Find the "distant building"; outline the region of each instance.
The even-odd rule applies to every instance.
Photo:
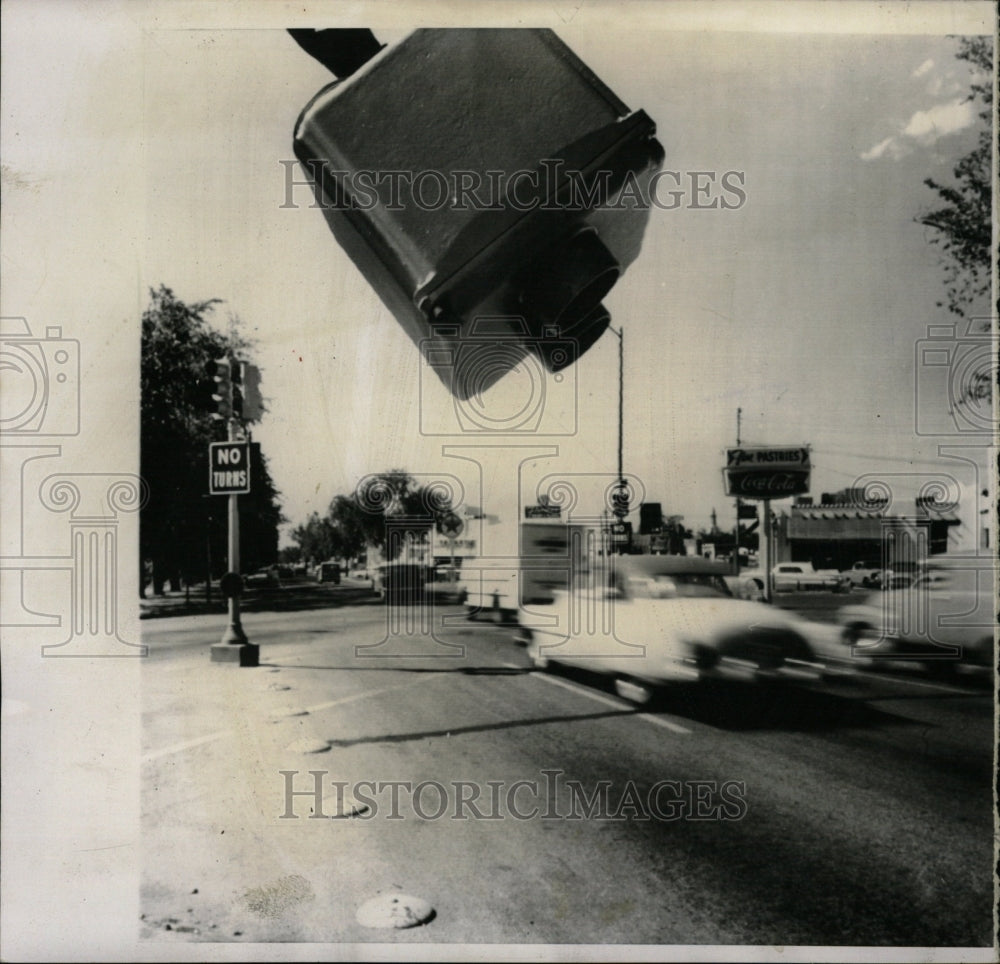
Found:
[[[778,560],[810,561],[818,568],[848,568],[859,560],[878,565],[942,554],[948,552],[951,530],[960,524],[955,505],[941,505],[932,498],[917,498],[912,514],[888,514],[889,499],[866,498],[864,489],[847,489],[836,493],[823,493],[819,506],[809,497],[798,497],[788,513],[780,518],[776,534]]]

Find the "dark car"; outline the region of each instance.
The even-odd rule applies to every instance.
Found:
[[[339,585],[341,581],[341,569],[338,563],[325,562],[318,565],[316,571],[316,577],[318,582],[331,582],[336,585]]]

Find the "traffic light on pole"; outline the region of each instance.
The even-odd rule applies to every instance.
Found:
[[[263,411],[263,403],[260,391],[261,374],[258,367],[248,363],[241,363],[242,418],[247,421],[255,421],[261,418]]]
[[[212,397],[217,407],[216,412],[212,413],[214,418],[229,419],[234,416],[233,397],[232,364],[230,358],[222,358],[208,362],[208,370],[215,384],[215,390]]]

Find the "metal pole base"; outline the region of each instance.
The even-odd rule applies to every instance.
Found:
[[[211,662],[235,663],[241,667],[259,667],[259,646],[245,641],[240,643],[231,643],[223,642],[211,645]]]

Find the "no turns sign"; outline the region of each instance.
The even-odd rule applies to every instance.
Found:
[[[250,492],[250,484],[249,443],[243,442],[228,441],[224,442],[210,443],[209,474],[209,494],[245,494]]]

